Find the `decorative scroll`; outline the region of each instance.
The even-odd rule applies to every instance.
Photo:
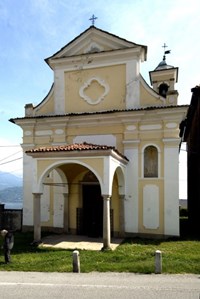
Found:
[[[109,92],[109,85],[103,80],[97,77],[92,77],[84,83],[84,85],[80,88],[79,93],[79,94],[88,104],[95,105],[101,102]],[[100,95],[93,99],[86,94],[86,90],[93,87],[92,86],[92,85],[98,83],[99,87],[103,87],[104,90]]]

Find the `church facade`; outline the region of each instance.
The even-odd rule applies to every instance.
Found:
[[[179,152],[179,124],[185,116],[187,107],[177,105],[178,93],[174,88],[178,78],[178,68],[167,65],[165,56],[157,68],[149,73],[152,87],[147,84],[140,73],[140,64],[147,59],[147,46],[131,42],[95,27],[91,26],[56,53],[45,60],[54,73],[54,82],[47,96],[36,107],[29,103],[25,107],[25,116],[9,120],[22,128],[23,132],[22,146],[24,154],[23,158],[24,180],[23,229],[34,229],[34,241],[40,240],[42,229],[71,234],[79,234],[103,238],[103,248],[109,248],[112,236],[121,237],[138,235],[153,236],[179,236]]]

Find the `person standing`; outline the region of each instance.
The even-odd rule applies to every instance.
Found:
[[[13,233],[8,231],[4,229],[4,230],[1,231],[1,235],[4,239],[3,243],[3,247],[5,262],[6,264],[10,262],[11,260],[11,249],[13,248],[14,244],[14,237]]]

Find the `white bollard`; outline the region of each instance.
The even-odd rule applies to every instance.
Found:
[[[76,273],[80,273],[80,262],[79,251],[75,250],[74,252],[73,250],[73,272]]]
[[[155,274],[161,274],[162,272],[162,252],[160,250],[156,250],[155,253]]]

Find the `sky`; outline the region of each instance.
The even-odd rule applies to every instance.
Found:
[[[162,59],[164,50],[162,46],[166,42],[167,50],[171,50],[171,54],[167,55],[167,64],[180,68],[176,88],[179,93],[179,104],[189,104],[191,99],[191,89],[199,84],[200,61],[199,57],[200,41],[199,37],[200,21],[199,15],[200,7],[200,0],[122,0],[33,0],[0,0],[0,132],[0,171],[11,172],[18,175],[22,175],[22,156],[20,144],[22,143],[22,133],[21,128],[8,121],[10,118],[23,117],[25,104],[30,103],[37,106],[47,94],[53,82],[53,72],[45,62],[44,59],[50,56],[92,25],[90,19],[93,13],[97,18],[94,26],[136,43],[146,45],[148,49],[146,62],[141,64],[141,74],[150,85],[149,71],[153,71]],[[183,145],[180,156],[180,180],[181,186],[180,197],[184,199],[186,192],[186,152]]]

